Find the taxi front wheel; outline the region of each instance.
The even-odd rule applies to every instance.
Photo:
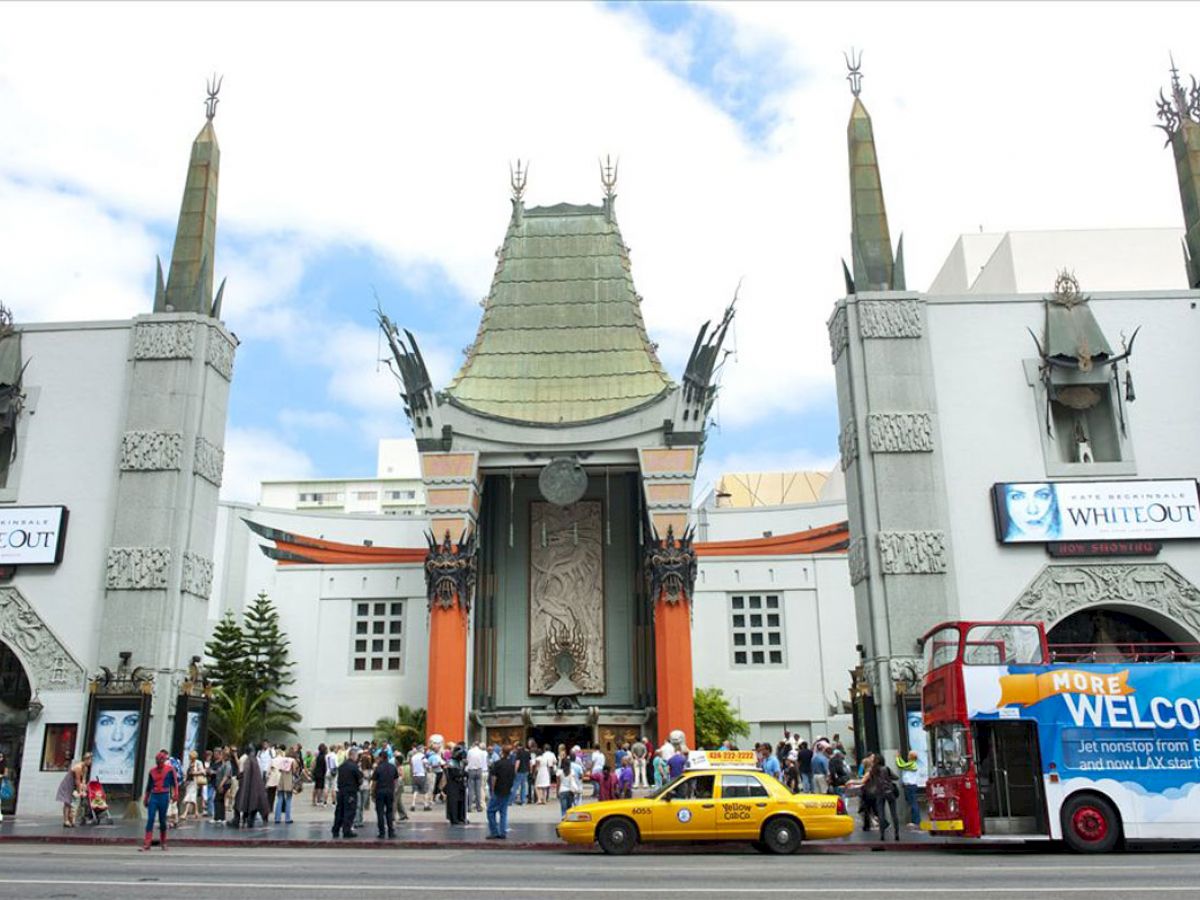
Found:
[[[803,837],[800,824],[791,819],[783,816],[779,816],[768,821],[764,826],[761,833],[761,843],[771,852],[783,855],[794,853],[800,847]]]
[[[633,822],[627,819],[618,817],[605,820],[600,826],[597,833],[597,841],[602,850],[607,854],[614,855],[624,855],[630,853],[634,848],[638,841],[637,829]]]

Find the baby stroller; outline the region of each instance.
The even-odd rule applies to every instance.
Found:
[[[85,824],[98,825],[112,825],[113,821],[109,811],[109,806],[104,788],[98,779],[93,778],[88,784],[86,792],[81,800],[82,812],[81,822]]]

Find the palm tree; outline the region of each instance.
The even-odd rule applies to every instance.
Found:
[[[403,752],[407,753],[415,744],[424,740],[426,728],[426,710],[422,708],[414,709],[405,705],[399,705],[395,718],[386,717],[377,719],[374,736],[376,741],[388,741]]]
[[[239,690],[228,693],[219,687],[214,693],[209,712],[209,728],[223,743],[240,747],[260,740],[271,735],[286,734],[295,734],[294,724],[300,720],[300,716],[293,711],[275,708],[272,704],[279,696],[275,690],[266,690],[252,696],[247,692]]]

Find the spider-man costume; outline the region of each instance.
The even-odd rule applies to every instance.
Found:
[[[179,778],[173,767],[167,763],[167,754],[160,752],[156,757],[156,764],[148,773],[143,803],[147,808],[147,816],[143,850],[150,849],[155,816],[159,819],[160,845],[165,851],[167,842],[167,812],[169,804],[177,797]]]

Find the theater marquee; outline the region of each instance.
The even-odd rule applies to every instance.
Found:
[[[1200,538],[1200,498],[1195,479],[1184,480],[1029,482],[998,483],[993,486],[992,497],[997,539],[1003,543],[1097,542],[1148,542]]]

